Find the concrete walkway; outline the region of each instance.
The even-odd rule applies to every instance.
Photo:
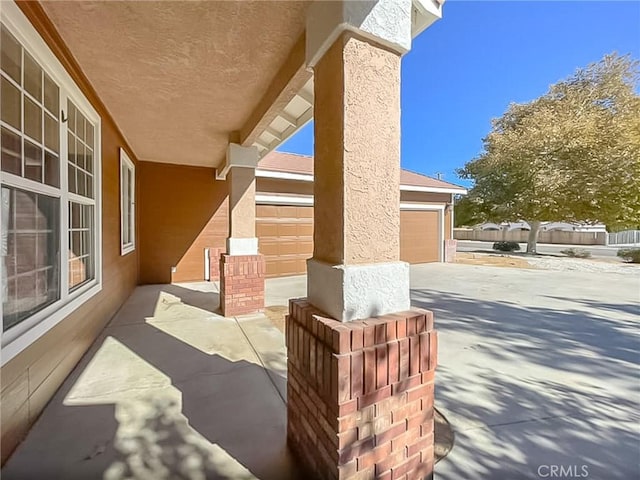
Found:
[[[2,479],[154,479],[298,479],[295,468],[286,448],[286,355],[282,335],[263,314],[227,319],[213,313],[219,304],[214,284],[140,286],[108,326],[47,407],[26,439],[2,470]]]
[[[434,310],[440,339],[436,402],[457,433],[452,453],[435,467],[437,480],[558,478],[562,466],[565,478],[627,479],[640,477],[640,415],[639,328],[640,275],[596,274],[442,264],[412,266],[412,297],[414,305]],[[288,479],[297,476],[285,446],[285,354],[282,335],[262,314],[227,320],[213,313],[218,301],[212,284],[139,287],[55,397],[26,440],[2,471],[3,479],[42,478],[87,479],[162,478]],[[305,296],[305,276],[268,280],[266,295],[268,306],[286,305],[289,297]]]

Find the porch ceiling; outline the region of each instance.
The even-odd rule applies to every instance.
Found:
[[[230,133],[241,131],[285,62],[303,32],[308,1],[259,1],[175,2],[156,1],[134,2],[45,2],[42,6],[122,131],[138,158],[149,161],[217,167],[224,156]],[[269,145],[277,136],[259,138],[260,143]]]

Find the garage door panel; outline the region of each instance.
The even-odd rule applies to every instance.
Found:
[[[263,221],[256,221],[256,234],[258,238],[263,237],[277,237],[278,235],[277,224],[267,223]]]
[[[257,206],[256,213],[256,233],[259,239],[259,251],[265,256],[266,268],[266,273],[268,277],[302,274],[306,273],[306,260],[312,256],[313,250],[313,206]]]
[[[313,255],[313,206],[257,206],[257,231],[260,252],[265,256],[268,277],[302,274],[306,273],[306,260]],[[436,210],[422,210],[420,211],[401,211],[401,237],[400,242],[401,260],[412,263],[440,262],[440,212]]]
[[[401,260],[410,263],[423,263],[440,261],[440,216],[439,211],[433,210],[428,210],[424,211],[401,211],[400,217],[401,221],[400,256]]]

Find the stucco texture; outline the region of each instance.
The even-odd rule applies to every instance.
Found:
[[[138,157],[148,161],[214,167],[223,159],[230,133],[242,129],[303,33],[308,2],[296,1],[197,1],[59,2],[42,2],[42,6],[112,115]]]
[[[256,186],[255,169],[251,168],[235,167],[230,169],[227,180],[229,187],[229,226],[230,236],[234,238],[255,238],[255,198]]]
[[[315,67],[315,215],[314,258],[333,264],[361,264],[399,260],[400,141],[400,56],[354,36],[344,32]]]

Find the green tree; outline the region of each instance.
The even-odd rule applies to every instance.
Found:
[[[640,223],[640,96],[636,93],[640,76],[639,62],[628,56],[620,56],[614,53],[606,56],[600,61],[578,70],[572,76],[551,86],[546,94],[528,103],[510,105],[502,117],[493,120],[491,132],[483,139],[484,147],[481,154],[458,171],[459,176],[475,181],[465,201],[475,217],[487,221],[526,221],[531,225],[527,253],[535,253],[540,223],[544,221],[601,222],[611,226]]]

